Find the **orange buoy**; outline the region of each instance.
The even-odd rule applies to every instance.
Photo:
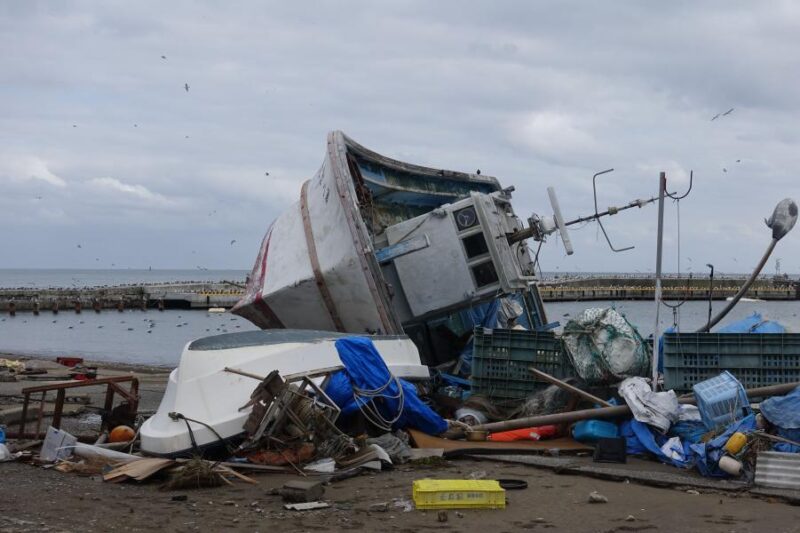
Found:
[[[121,425],[112,429],[109,435],[108,441],[111,443],[122,442],[127,442],[133,439],[135,435],[135,431],[131,427],[123,425]]]

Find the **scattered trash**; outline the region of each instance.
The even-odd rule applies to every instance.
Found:
[[[698,495],[701,493],[698,491],[693,489],[689,489],[685,491],[687,494],[694,495]]]
[[[375,503],[370,505],[368,509],[369,512],[379,512],[384,513],[389,511],[389,502],[381,502]]]
[[[297,503],[285,504],[284,507],[286,510],[299,511],[304,511],[322,509],[328,508],[331,506],[325,502],[316,501],[318,502]]]
[[[608,503],[608,498],[605,496],[595,491],[594,491],[589,494],[589,495],[588,499],[589,503]]]
[[[447,511],[441,510],[437,512],[437,521],[441,523],[444,523],[448,521],[448,516]]]
[[[672,424],[678,421],[680,416],[680,410],[677,397],[673,391],[661,392],[654,392],[644,378],[638,377],[632,377],[624,380],[618,387],[619,392],[630,408],[636,420],[653,426],[662,433],[666,433]]]
[[[293,503],[310,502],[319,500],[323,496],[325,489],[321,481],[293,481],[286,482],[280,490],[280,494],[285,502]]]

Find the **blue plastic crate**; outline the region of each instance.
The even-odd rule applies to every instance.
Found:
[[[710,431],[726,427],[732,423],[752,413],[743,385],[729,372],[724,370],[720,375],[694,385],[693,390],[703,423]]]

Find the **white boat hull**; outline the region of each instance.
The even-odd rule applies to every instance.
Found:
[[[156,414],[146,421],[140,430],[142,450],[148,454],[170,456],[191,452],[195,447],[202,448],[219,444],[220,438],[227,440],[240,436],[243,432],[243,425],[250,413],[250,408],[238,410],[249,401],[250,395],[258,383],[255,379],[225,371],[226,367],[265,377],[274,369],[285,375],[341,365],[334,343],[342,334],[304,330],[268,330],[221,335],[200,339],[187,345],[183,352],[179,366],[171,372],[166,390]],[[420,363],[418,350],[412,341],[402,336],[372,337],[376,347],[394,375],[408,379],[428,379],[428,368]],[[169,413],[178,413],[205,424],[172,419]],[[204,424],[213,427],[217,435]],[[193,445],[189,427],[195,441]]]

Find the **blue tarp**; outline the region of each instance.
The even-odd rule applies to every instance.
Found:
[[[777,322],[763,319],[762,315],[755,311],[753,314],[743,319],[720,328],[715,332],[720,333],[785,333],[786,330],[784,326]]]
[[[335,344],[341,361],[345,369],[333,375],[325,391],[341,409],[344,416],[352,414],[362,406],[371,401],[384,418],[393,419],[400,410],[399,389],[388,368],[370,339],[365,337],[347,337],[336,340]],[[393,429],[415,428],[429,434],[436,435],[446,431],[448,423],[419,399],[414,385],[403,380],[399,380],[403,390],[402,414],[393,425]],[[381,396],[373,400],[367,400],[354,396],[353,386],[362,390],[374,390],[386,387]]]
[[[500,298],[493,301],[471,307],[459,312],[461,320],[465,328],[472,330],[477,326],[495,329],[497,325],[497,317],[500,304]],[[469,341],[462,350],[460,355],[461,365],[461,374],[468,377],[471,373],[471,365],[473,356],[474,344],[474,339],[471,334]]]
[[[779,397],[774,397],[764,400],[760,405],[760,409],[763,416],[772,424],[778,428],[777,435],[800,443],[800,387],[797,387],[787,395]],[[796,453],[800,452],[800,447],[787,443],[776,443],[773,448],[777,451]]]
[[[670,439],[655,432],[646,424],[633,420],[624,421],[620,425],[620,435],[626,438],[626,449],[629,454],[652,454],[662,462],[684,468],[690,468],[695,466],[702,475],[710,477],[728,477],[726,473],[719,469],[717,465],[724,452],[723,448],[732,434],[737,431],[748,433],[755,429],[755,416],[751,414],[728,427],[725,432],[713,439],[707,443],[681,441],[680,459],[669,457],[660,448]]]

